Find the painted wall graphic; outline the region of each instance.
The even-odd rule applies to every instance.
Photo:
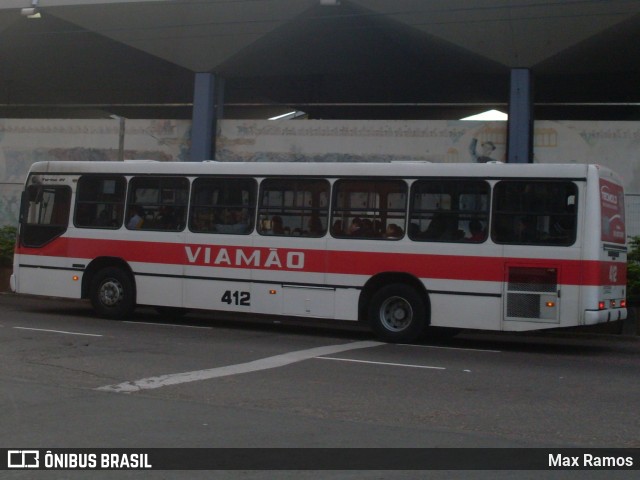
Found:
[[[225,161],[284,161],[317,162],[369,161],[378,162],[409,160],[452,163],[495,160],[504,161],[506,150],[506,129],[503,123],[490,123],[430,121],[247,121],[223,120],[217,143],[217,159]]]
[[[218,140],[218,159],[225,161],[291,161],[314,162],[351,161],[394,161],[411,160],[450,163],[506,161],[507,122],[429,121],[256,121],[223,120]],[[534,128],[534,161],[538,163],[597,163],[611,168],[622,176],[628,193],[640,193],[640,122],[537,121]]]
[[[119,152],[120,124],[118,119],[94,120],[24,119],[0,119],[0,225],[17,224],[21,189],[31,164],[37,161],[80,160],[98,161],[117,160]],[[190,121],[160,120],[125,120],[124,151],[124,159],[142,158],[163,161],[173,161],[188,160],[190,127]]]
[[[429,121],[249,121],[223,120],[218,141],[218,159],[234,161],[298,161],[302,162],[363,161],[394,161],[411,160],[452,163],[467,162],[506,161],[507,122]],[[640,235],[640,122],[536,121],[534,128],[534,163],[594,163],[609,167],[621,176],[627,193],[626,200],[627,235]]]
[[[506,161],[507,126],[505,122],[431,121],[413,121],[247,120],[226,120],[219,121],[219,133],[217,141],[217,160],[254,162],[263,161],[330,162],[359,161],[424,161],[448,163]],[[0,119],[0,225],[17,223],[20,191],[30,165],[37,160],[114,160],[118,158],[119,120]],[[541,163],[597,163],[613,169],[623,177],[626,193],[627,235],[640,234],[640,122],[537,121],[534,130],[534,161]],[[190,120],[126,120],[124,155],[126,159],[141,158],[165,161],[189,161]]]

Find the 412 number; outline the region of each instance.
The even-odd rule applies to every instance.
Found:
[[[234,291],[226,290],[221,298],[221,302],[231,305],[246,306],[250,306],[250,292],[242,291]]]

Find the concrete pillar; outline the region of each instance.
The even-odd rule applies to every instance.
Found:
[[[216,104],[219,100],[216,90],[216,77],[213,73],[207,72],[195,73],[191,137],[191,150],[190,161],[200,161],[214,159],[215,155],[215,141],[217,126]]]
[[[533,163],[533,126],[534,122],[533,109],[533,95],[532,76],[529,69],[512,69],[511,74],[510,89],[508,131],[507,158],[507,163]]]

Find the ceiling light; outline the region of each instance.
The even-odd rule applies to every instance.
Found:
[[[505,113],[494,109],[471,116],[463,118],[460,120],[479,121],[507,121],[509,116]]]
[[[268,120],[285,120],[294,119],[299,117],[304,114],[304,112],[298,111],[292,111],[287,113],[269,118]]]

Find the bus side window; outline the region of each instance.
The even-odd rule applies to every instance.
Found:
[[[372,179],[352,180],[343,179],[336,182],[334,189],[334,197],[332,215],[332,235],[337,238],[380,239],[397,240],[405,236],[406,224],[407,184],[401,180]]]
[[[191,208],[189,219],[189,227],[191,231],[198,233],[249,234],[253,229],[253,223],[255,215],[256,193],[256,183],[254,179],[238,178],[227,178],[203,177],[197,179],[193,182]]]
[[[163,177],[141,176],[131,178],[127,208],[128,213],[125,223],[126,228],[131,230],[182,231],[186,225],[186,214],[189,192],[189,181],[183,177]]]
[[[126,179],[122,176],[84,175],[78,181],[76,195],[76,205],[74,221],[75,226],[81,228],[97,228],[116,229],[120,228],[123,222],[126,187]]]
[[[576,209],[577,187],[573,182],[553,180],[505,180],[497,183],[494,189],[494,210],[492,230],[492,238],[496,243],[511,244],[568,246],[574,244],[576,237]]]
[[[330,186],[328,181],[321,179],[307,179],[270,178],[263,180],[261,185],[260,196],[258,231],[261,235],[319,237],[324,236],[327,230]]]
[[[486,240],[489,214],[489,196],[490,188],[488,183],[481,180],[449,179],[417,180],[412,186],[410,214],[410,239],[417,241],[442,242],[460,242],[479,243]]]

